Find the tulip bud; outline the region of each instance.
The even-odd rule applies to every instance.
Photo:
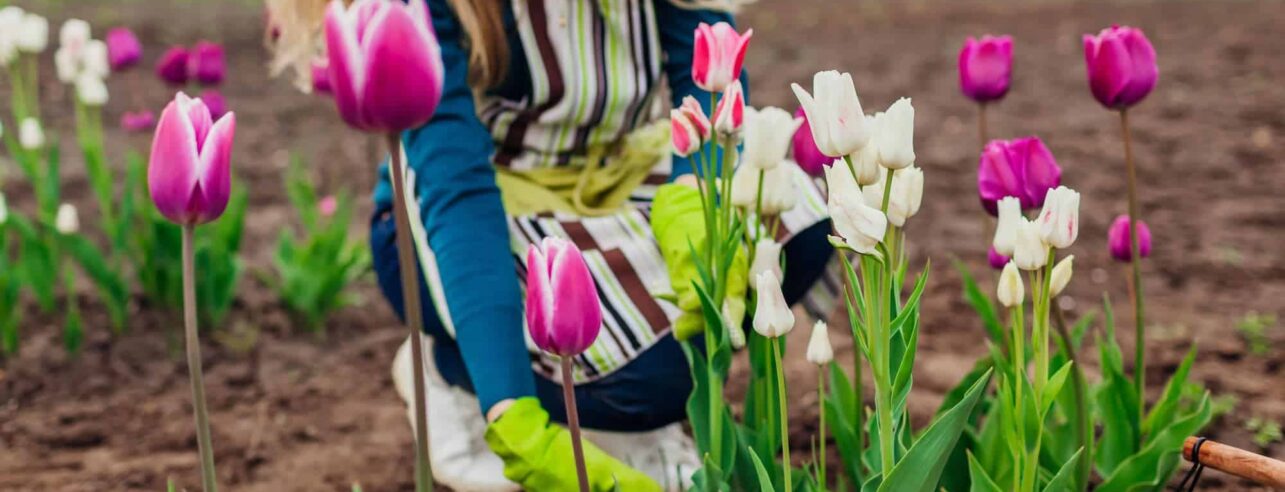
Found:
[[[904,227],[906,220],[916,214],[920,207],[922,199],[923,181],[922,169],[912,166],[894,173],[891,191],[888,198],[887,218],[894,226]],[[879,178],[873,184],[862,187],[862,191],[866,205],[872,208],[881,209],[883,200],[886,181],[886,170],[880,167]]]
[[[1130,228],[1131,220],[1128,215],[1120,215],[1112,223],[1108,231],[1108,245],[1111,256],[1118,261],[1127,263],[1131,261],[1132,257],[1130,238]],[[1138,220],[1138,229],[1137,233],[1139,256],[1144,258],[1149,256],[1152,248],[1152,237],[1149,228],[1145,222]]]
[[[200,99],[205,103],[209,110],[212,117],[217,119],[228,112],[226,100],[219,90],[215,89],[204,89],[200,95]]]
[[[1048,193],[1044,206],[1039,217],[1040,233],[1044,241],[1054,247],[1061,249],[1067,248],[1074,242],[1078,235],[1080,194],[1064,186],[1060,186]]]
[[[1055,265],[1051,272],[1050,279],[1050,297],[1056,297],[1062,292],[1069,283],[1072,277],[1074,255],[1069,255]]]
[[[782,278],[782,271],[780,263],[780,256],[782,248],[781,244],[769,238],[763,238],[756,241],[754,255],[750,266],[749,275],[756,279],[761,272],[771,272],[778,278]],[[753,284],[749,287],[757,288],[757,284]]]
[[[217,219],[226,208],[231,190],[230,155],[235,129],[235,114],[229,113],[215,122],[203,100],[190,98],[181,92],[163,110],[155,131],[148,168],[148,184],[151,197],[158,210],[168,219],[181,225],[197,225]]]
[[[1015,248],[1017,227],[1024,218],[1021,209],[1019,199],[1010,196],[999,200],[998,205],[999,216],[995,233],[992,244],[993,249],[1001,256],[1012,256]]]
[[[795,320],[794,315],[784,298],[779,281],[775,274],[770,271],[759,272],[756,278],[757,301],[753,325],[756,332],[768,338],[775,338],[787,334],[793,327]]]
[[[879,149],[879,159],[882,166],[889,169],[901,169],[914,164],[915,156],[913,146],[914,110],[909,98],[900,98],[889,107],[884,116],[878,132],[874,135]]]
[[[57,210],[55,218],[55,228],[60,234],[68,235],[76,233],[79,228],[78,214],[76,209],[73,205],[66,203],[62,203]]]
[[[852,165],[857,183],[863,187],[874,185],[880,183],[883,177],[883,168],[880,164],[879,157],[879,147],[873,137],[870,142],[851,157]],[[883,120],[883,113],[881,112],[867,118],[871,134],[877,134]]]
[[[743,302],[739,303],[724,302],[721,312],[728,333],[729,343],[734,350],[741,350],[746,344],[745,332],[740,324],[743,319],[745,306]]]
[[[760,110],[746,108],[744,131],[744,146],[742,152],[742,163],[754,169],[767,170],[774,169],[785,159],[795,132],[802,123],[802,119],[794,117],[784,110],[776,107],[767,107]]]
[[[75,87],[78,100],[83,104],[94,107],[101,107],[108,101],[109,97],[108,90],[102,78],[94,74],[89,73],[85,73],[76,78]]]
[[[578,355],[590,347],[598,336],[602,323],[601,308],[593,278],[581,253],[570,241],[556,237],[545,237],[539,246],[530,244],[527,255],[527,290],[526,317],[528,331],[535,345],[546,352],[565,357]]]
[[[1003,98],[1009,90],[1013,60],[1013,46],[1011,36],[1005,35],[996,37],[984,34],[980,41],[968,36],[958,56],[958,71],[961,91],[968,97],[980,103],[995,101]]]
[[[671,143],[674,154],[681,157],[687,157],[698,151],[701,147],[701,140],[697,130],[683,113],[678,109],[672,109],[670,114],[671,124]]]
[[[1006,308],[1020,307],[1024,300],[1024,286],[1017,266],[1015,262],[1010,262],[1004,266],[998,282],[997,293],[997,297],[1000,303]]]
[[[1044,267],[1048,260],[1048,247],[1040,234],[1040,227],[1038,223],[1032,222],[1022,217],[1016,227],[1013,260],[1018,268],[1025,270],[1037,270]]]
[[[136,36],[129,28],[119,27],[108,31],[105,38],[110,66],[113,71],[122,71],[135,65],[140,61],[142,52],[141,44]]]
[[[120,124],[123,129],[129,132],[142,132],[152,129],[155,123],[155,116],[153,112],[149,110],[142,110],[135,112],[126,112],[122,114]]]
[[[813,94],[809,93],[797,84],[792,84],[791,88],[799,100],[810,123],[814,140],[821,152],[830,157],[837,158],[853,154],[865,146],[870,139],[871,134],[850,74],[833,71],[823,71],[815,74],[813,82]]]
[[[312,63],[310,72],[313,92],[319,94],[328,94],[332,92],[332,87],[329,73],[328,60],[322,59]]]
[[[887,227],[887,217],[878,209],[867,206],[864,202],[863,195],[851,173],[846,165],[834,165],[826,169],[828,194],[827,207],[836,231],[844,240],[847,246],[862,254],[875,254],[877,244],[882,241]]]
[[[14,44],[18,50],[28,53],[35,54],[43,52],[48,45],[49,28],[47,19],[36,14],[26,13],[22,18],[18,29],[15,33]]]
[[[993,247],[988,248],[987,259],[989,264],[993,269],[998,270],[1002,269],[1007,264],[1011,261],[1011,258],[1000,253]]]
[[[0,66],[7,66],[18,56],[18,49],[13,33],[19,30],[25,13],[21,8],[14,6],[7,6],[0,9]]]
[[[741,73],[743,62],[753,30],[747,30],[742,36],[727,22],[718,22],[712,26],[703,22],[698,25],[694,35],[694,47],[692,63],[692,78],[698,87],[709,92],[723,92],[732,82],[737,80]]]
[[[740,135],[745,119],[745,103],[742,85],[739,80],[732,82],[723,93],[713,114],[713,128],[720,136],[731,139],[735,142],[740,142]]]
[[[819,177],[824,175],[824,167],[831,165],[834,159],[822,153],[815,143],[810,125],[806,119],[806,114],[800,106],[793,115],[802,119],[802,123],[792,136],[792,149],[791,154],[794,160],[801,169],[810,176]]]
[[[224,50],[221,44],[205,41],[200,41],[193,46],[188,59],[190,76],[200,84],[209,85],[217,85],[224,80],[226,68]]]
[[[1102,105],[1110,109],[1123,109],[1138,103],[1148,95],[1155,86],[1158,76],[1155,50],[1142,31],[1136,28],[1125,26],[1113,26],[1103,30],[1096,36],[1085,34],[1083,38],[1084,53],[1089,83],[1092,94]]]
[[[320,200],[317,206],[319,215],[328,218],[333,216],[337,210],[338,204],[336,197],[332,195],[328,195]]]
[[[32,117],[28,117],[20,122],[19,131],[19,142],[21,147],[27,150],[34,150],[43,146],[45,142],[43,131],[38,120]]]
[[[822,320],[818,320],[814,325],[807,349],[806,354],[806,359],[810,362],[818,366],[823,366],[833,361],[834,355],[832,346],[829,337],[827,324]]]
[[[85,45],[83,57],[81,61],[81,70],[80,75],[90,74],[101,79],[107,77],[110,73],[110,66],[107,46],[103,41],[97,40],[91,40]]]
[[[681,104],[677,109],[683,114],[696,130],[699,138],[702,142],[707,141],[711,138],[713,129],[712,124],[703,107],[695,98],[689,95],[684,97]]]
[[[171,85],[177,86],[181,86],[186,84],[188,80],[188,66],[189,52],[185,47],[179,46],[172,46],[165,51],[157,62],[155,72],[158,78]]]

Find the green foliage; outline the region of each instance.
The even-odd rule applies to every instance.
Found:
[[[1271,350],[1270,338],[1268,332],[1276,327],[1277,319],[1274,314],[1262,314],[1251,311],[1244,316],[1235,326],[1248,345],[1251,354],[1258,356],[1267,356]]]
[[[1246,430],[1254,433],[1253,442],[1261,448],[1266,448],[1276,442],[1280,441],[1284,438],[1281,426],[1278,421],[1256,416],[1248,420],[1245,425]]]

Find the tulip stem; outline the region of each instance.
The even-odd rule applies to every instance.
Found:
[[[572,367],[571,358],[563,356],[561,360],[562,386],[568,425],[571,435],[573,450],[579,485],[579,491],[584,492],[589,492],[589,485],[581,437],[581,430],[579,422],[572,376]]]
[[[818,412],[819,424],[819,429],[818,438],[820,446],[820,452],[818,456],[819,465],[818,470],[818,480],[821,490],[826,490],[826,452],[827,444],[825,414],[825,376],[827,365],[818,366],[818,402],[821,402],[820,408]]]
[[[413,248],[405,187],[405,166],[401,154],[401,141],[399,133],[393,132],[387,135],[391,164],[389,172],[393,184],[396,246],[399,260],[404,313],[410,333],[413,364],[413,388],[415,410],[413,420],[415,436],[416,464],[415,468],[417,492],[427,492],[433,489],[433,481],[429,457],[426,394],[424,376],[424,360],[422,340],[422,315],[419,286],[416,277],[418,262]]]
[[[782,337],[773,337],[770,341],[772,347],[776,370],[778,397],[780,408],[780,429],[783,461],[782,465],[784,488],[785,492],[791,492],[792,488],[791,472],[792,464],[789,442],[789,418],[787,396],[785,387],[786,383],[784,373],[783,360],[781,350]]]
[[[182,253],[184,318],[186,345],[186,351],[197,431],[197,440],[200,459],[203,488],[204,492],[215,492],[217,488],[215,469],[208,413],[205,397],[199,340],[197,328],[194,255],[194,224],[182,225]]]
[[[1120,116],[1122,136],[1124,145],[1127,176],[1127,190],[1129,219],[1130,261],[1134,298],[1135,338],[1135,386],[1139,410],[1138,421],[1140,425],[1145,415],[1145,386],[1146,382],[1145,347],[1145,333],[1143,291],[1140,261],[1141,260],[1138,235],[1138,223],[1141,221],[1137,196],[1137,184],[1136,169],[1133,157],[1127,110],[1120,110]],[[1144,439],[1139,432],[1139,440]]]

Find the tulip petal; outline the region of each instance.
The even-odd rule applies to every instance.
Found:
[[[1131,105],[1143,99],[1154,88],[1158,75],[1158,68],[1156,62],[1156,54],[1153,47],[1140,30],[1130,29],[1124,37],[1124,42],[1131,64],[1129,83],[1119,97],[1121,105]]]
[[[363,65],[355,27],[346,12],[342,0],[333,0],[327,10],[325,18],[325,30],[329,67],[329,74],[334,97],[342,119],[349,124],[360,129],[366,129],[360,118],[360,101],[358,97],[364,85]]]
[[[527,291],[526,314],[528,332],[536,346],[543,350],[552,352],[553,348],[550,344],[550,331],[549,326],[552,319],[553,311],[552,301],[553,297],[548,272],[547,259],[538,246],[533,244],[529,246],[527,257]]]
[[[393,5],[372,22],[366,37],[362,39],[362,48],[366,61],[366,84],[362,91],[362,113],[367,122],[384,131],[398,131],[413,128],[427,122],[433,114],[441,97],[443,68],[439,46],[436,39],[412,18],[410,11],[399,3]]]
[[[154,136],[148,168],[148,184],[151,197],[158,210],[167,218],[178,223],[187,223],[186,210],[198,180],[197,171],[199,164],[196,136],[186,111],[181,107],[184,96],[180,93],[176,100],[168,104],[161,114]]]
[[[739,35],[738,41],[734,48],[733,54],[734,58],[732,65],[731,75],[734,79],[738,78],[742,71],[743,63],[751,37],[754,29],[750,28],[743,35]],[[735,30],[732,34],[735,35]]]
[[[182,111],[186,113],[189,121],[193,129],[198,151],[202,146],[212,124],[212,117],[208,107],[202,99],[198,98],[191,98],[185,94],[179,93],[176,98]]]
[[[698,26],[694,34],[694,46],[692,66],[692,77],[694,82],[703,89],[707,89],[708,79],[710,71],[711,59],[711,45],[714,36],[710,25],[702,22]]]
[[[228,113],[215,123],[206,139],[206,144],[200,151],[201,166],[198,176],[198,189],[189,208],[190,212],[202,222],[212,221],[222,215],[227,206],[231,191],[230,157],[236,122],[235,113]],[[195,202],[199,195],[200,203]]]
[[[552,267],[550,272],[551,282],[557,294],[554,299],[555,325],[551,334],[555,346],[559,348],[564,356],[579,354],[588,348],[597,338],[602,323],[601,310],[594,281],[581,253],[568,243],[552,259]]]
[[[1131,71],[1132,67],[1128,51],[1121,39],[1112,37],[1099,40],[1097,54],[1090,67],[1091,79],[1091,89],[1095,97],[1106,106],[1115,107],[1119,104],[1121,93],[1130,83]]]

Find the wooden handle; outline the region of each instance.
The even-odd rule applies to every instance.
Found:
[[[1285,462],[1226,445],[1210,440],[1206,440],[1199,448],[1199,462],[1208,467],[1278,489],[1285,489]],[[1194,462],[1190,454],[1199,437],[1189,437],[1184,441],[1183,457]]]

